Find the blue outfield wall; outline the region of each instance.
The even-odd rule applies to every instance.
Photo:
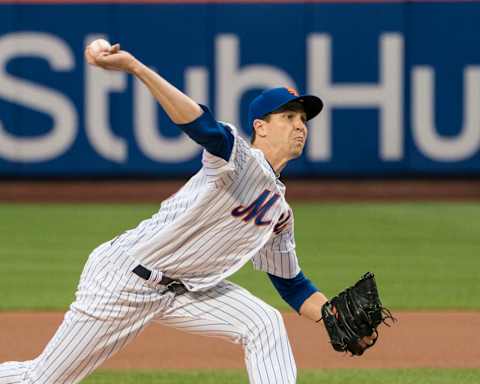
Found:
[[[310,123],[310,135],[304,155],[287,167],[286,174],[301,176],[480,175],[480,2],[408,2],[351,4],[322,2],[293,2],[289,4],[243,3],[223,4],[47,4],[0,4],[0,177],[57,176],[158,176],[189,175],[200,167],[200,148],[192,143],[171,124],[142,85],[127,74],[102,71],[86,65],[83,58],[84,44],[98,36],[117,42],[198,101],[210,106],[217,118],[240,126],[245,135],[250,134],[246,121],[248,103],[265,87],[284,85],[322,96],[327,107],[320,117]]]

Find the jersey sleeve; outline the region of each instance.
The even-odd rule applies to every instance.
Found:
[[[301,272],[292,279],[286,279],[268,274],[268,275],[274,286],[283,299],[294,309],[299,313],[302,305],[308,298],[316,292],[318,292],[318,288]]]
[[[293,232],[293,223],[292,226],[276,235],[269,240],[260,251],[253,257],[252,261],[255,269],[266,272],[271,275],[287,279],[295,278],[300,271],[298,260],[295,249],[295,242]]]
[[[210,180],[227,183],[233,180],[246,163],[251,151],[250,147],[246,141],[238,134],[237,130],[233,125],[221,122],[218,123],[224,126],[224,128],[230,132],[233,137],[233,145],[230,156],[227,160],[214,154],[207,150],[203,150],[202,159],[203,171]]]
[[[177,124],[177,126],[193,140],[205,148],[210,153],[227,161],[230,157],[232,151],[234,138],[230,130],[223,124],[216,121],[207,107],[201,104],[200,106],[204,113],[196,119],[186,124]]]

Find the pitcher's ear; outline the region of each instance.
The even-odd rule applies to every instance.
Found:
[[[255,132],[255,136],[260,137],[265,137],[266,135],[266,128],[265,130],[266,125],[266,121],[261,119],[255,119],[253,123],[253,129]]]

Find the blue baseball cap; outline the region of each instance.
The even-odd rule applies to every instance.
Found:
[[[323,103],[321,99],[316,96],[310,95],[300,95],[295,89],[287,87],[279,87],[266,90],[254,99],[249,105],[248,118],[249,127],[253,129],[253,123],[255,119],[259,119],[272,112],[293,101],[297,101],[303,104],[308,120],[312,119],[320,113],[323,108]]]

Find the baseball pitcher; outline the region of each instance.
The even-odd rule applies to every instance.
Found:
[[[296,367],[284,323],[279,312],[243,288],[228,281],[229,277],[251,260],[255,268],[266,273],[284,300],[302,316],[315,322],[324,321],[334,349],[359,355],[377,340],[377,325],[391,315],[381,306],[372,273],[367,274],[357,283],[329,301],[301,271],[295,249],[293,212],[285,198],[285,187],[278,177],[289,161],[301,156],[308,134],[306,122],[322,112],[323,102],[317,96],[298,94],[295,90],[281,87],[267,90],[250,103],[248,121],[253,131],[251,143],[245,141],[231,124],[216,121],[206,106],[199,105],[118,45],[111,46],[103,41],[90,45],[85,52],[88,63],[106,70],[125,71],[135,76],[145,84],[172,121],[193,140],[203,147],[202,167],[177,193],[163,202],[158,212],[137,226],[102,244],[92,251],[81,275],[75,298],[57,332],[41,354],[31,361],[0,364],[0,384],[71,384],[79,382],[135,338],[148,324],[155,322],[189,332],[226,339],[243,347],[250,382],[257,384],[284,384],[296,382]],[[159,359],[163,349],[159,344]]]

